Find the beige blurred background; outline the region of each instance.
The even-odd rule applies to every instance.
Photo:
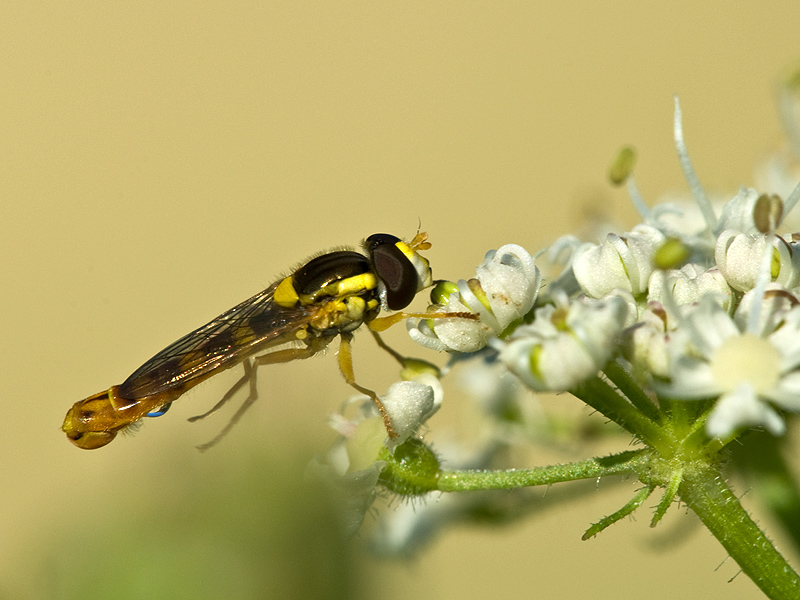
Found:
[[[514,242],[535,251],[602,212],[630,226],[635,219],[624,194],[606,185],[605,170],[617,147],[628,142],[639,148],[638,183],[651,203],[663,192],[685,189],[672,144],[672,97],[681,95],[688,148],[706,187],[725,192],[753,182],[753,166],[782,139],[774,105],[774,82],[781,69],[800,55],[798,2],[571,2],[336,3],[252,2],[23,3],[12,0],[0,5],[0,244],[2,259],[0,473],[0,598],[23,598],[418,597],[455,598],[755,598],[760,594],[713,539],[677,504],[655,532],[644,515],[620,523],[590,542],[579,541],[584,528],[628,501],[635,484],[600,483],[588,499],[537,513],[504,527],[463,527],[445,531],[420,556],[401,562],[376,559],[357,549],[342,550],[324,530],[324,511],[302,492],[303,466],[333,441],[324,417],[349,395],[332,352],[303,363],[265,369],[259,378],[262,399],[230,437],[206,455],[194,449],[224,426],[229,412],[192,425],[185,419],[211,406],[235,376],[229,373],[189,393],[168,414],[98,452],[78,451],[58,431],[65,411],[75,401],[121,381],[154,352],[260,289],[307,255],[384,231],[411,237],[421,222],[435,246],[427,253],[439,278],[469,277],[487,249]],[[381,390],[397,378],[395,368],[362,333],[355,349],[360,383]],[[451,393],[440,422],[458,421],[459,396]],[[387,339],[409,350],[400,326]]]

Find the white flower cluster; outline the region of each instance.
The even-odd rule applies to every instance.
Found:
[[[745,426],[761,426],[780,434],[785,426],[778,410],[800,411],[800,242],[796,236],[777,234],[785,212],[800,198],[800,185],[783,201],[777,196],[742,187],[728,202],[711,202],[697,179],[684,145],[679,104],[676,99],[674,131],[679,158],[692,193],[692,202],[672,202],[648,208],[636,189],[632,174],[626,173],[628,188],[645,221],[624,234],[610,234],[600,243],[579,243],[571,236],[553,245],[562,255],[567,249],[566,269],[546,287],[534,309],[541,281],[530,255],[518,246],[506,246],[488,254],[473,280],[441,284],[434,292],[434,312],[473,312],[479,319],[423,319],[408,325],[411,337],[428,348],[456,353],[474,352],[488,344],[497,351],[501,362],[533,390],[567,391],[599,373],[611,360],[621,360],[652,396],[673,400],[716,400],[705,424],[709,436],[726,439]]]
[[[382,398],[382,416],[368,397],[359,398],[356,417],[333,416],[330,423],[342,436],[323,462],[314,465],[317,474],[337,488],[348,511],[347,531],[356,531],[381,485],[397,494],[417,497],[436,489],[441,466],[458,469],[491,470],[512,444],[518,415],[508,393],[492,393],[486,366],[514,375],[526,386],[536,391],[572,392],[655,448],[654,439],[680,430],[680,444],[691,439],[698,453],[727,444],[747,427],[762,427],[777,436],[785,431],[787,415],[800,411],[800,233],[800,219],[790,213],[800,196],[800,85],[792,96],[791,148],[765,166],[763,193],[746,187],[724,200],[709,200],[695,173],[685,147],[679,103],[675,102],[674,139],[692,200],[676,199],[649,207],[639,193],[632,172],[635,154],[625,148],[611,172],[614,183],[624,183],[643,221],[624,233],[609,233],[597,243],[583,243],[574,236],[565,236],[540,255],[558,268],[545,285],[532,256],[519,245],[506,245],[488,253],[472,279],[436,283],[427,316],[407,321],[410,336],[422,346],[464,359],[480,351],[486,362],[470,370],[472,392],[502,401],[484,403],[481,423],[489,434],[471,438],[468,444],[440,444],[435,453],[419,439],[419,429],[442,403],[440,372],[423,361],[404,359],[403,382],[392,385]],[[448,494],[441,498],[398,507],[378,531],[377,545],[383,552],[405,552],[424,542],[439,524],[470,517],[482,509],[483,495]],[[420,463],[422,467],[407,477],[396,474],[395,465]],[[405,453],[424,445],[427,459],[404,460]],[[387,423],[397,436],[387,437]]]

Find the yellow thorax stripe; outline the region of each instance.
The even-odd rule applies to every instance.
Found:
[[[295,306],[299,302],[306,304],[311,304],[320,296],[341,297],[352,294],[358,294],[364,291],[374,289],[378,284],[375,276],[371,271],[336,281],[310,294],[300,297],[294,287],[291,275],[287,277],[277,286],[273,295],[274,302],[280,306],[289,307]]]
[[[339,280],[326,287],[335,289],[335,293],[331,295],[342,296],[349,294],[356,294],[368,290],[374,289],[377,285],[377,281],[375,275],[371,272],[366,272],[352,277]]]

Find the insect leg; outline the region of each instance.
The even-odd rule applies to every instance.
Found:
[[[402,320],[410,318],[438,319],[449,318],[461,318],[473,320],[478,320],[479,316],[473,313],[467,312],[437,313],[438,312],[424,313],[411,313],[399,312],[383,317],[379,317],[372,320],[367,324],[371,331],[380,332],[385,330]]]
[[[230,400],[235,393],[253,376],[253,367],[250,359],[247,359],[242,362],[244,369],[244,374],[224,395],[213,407],[204,413],[188,418],[188,422],[194,422],[204,418],[215,412]]]
[[[378,332],[370,328],[368,328],[379,347],[386,351],[405,368],[406,358],[385,343],[382,338]]]
[[[351,347],[352,333],[340,333],[341,340],[338,355],[338,359],[339,367],[346,381],[351,387],[368,396],[373,400],[381,415],[390,438],[396,438],[398,435],[393,428],[388,414],[385,408],[375,392],[356,383],[354,374]]]
[[[266,364],[273,364],[292,361],[297,359],[308,358],[321,349],[312,345],[305,348],[294,348],[281,350],[255,357],[244,361],[245,375],[237,381],[234,385],[212,409],[203,415],[199,415],[189,420],[197,420],[215,411],[227,401],[245,382],[249,382],[249,392],[247,397],[223,429],[211,440],[196,447],[202,452],[207,450],[215,445],[228,434],[249,408],[258,399],[257,384],[257,371],[259,366]]]

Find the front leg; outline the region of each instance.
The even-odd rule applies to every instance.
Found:
[[[388,434],[390,438],[396,438],[398,435],[393,428],[387,411],[375,392],[356,383],[354,374],[351,347],[352,333],[340,333],[341,340],[338,355],[338,361],[339,367],[346,381],[349,385],[372,399],[379,411],[383,419]]]

